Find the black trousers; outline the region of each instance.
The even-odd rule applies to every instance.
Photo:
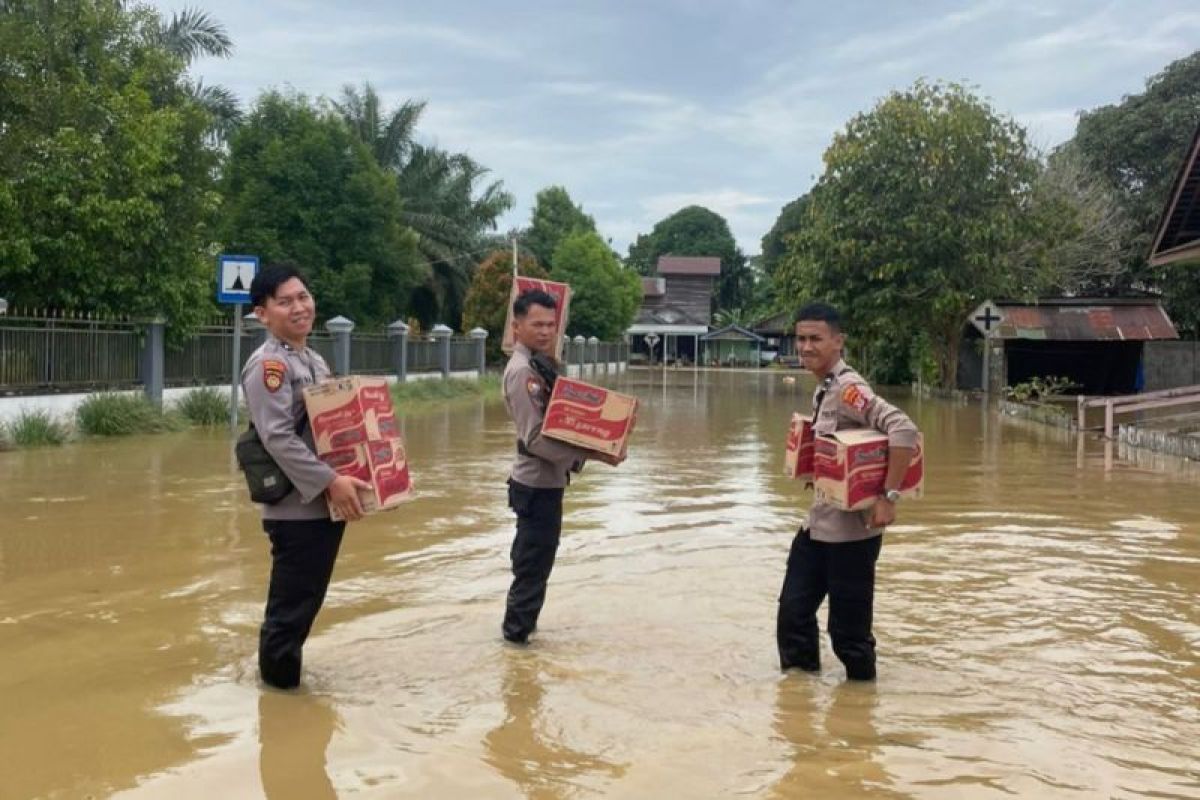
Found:
[[[508,489],[509,505],[516,514],[516,534],[511,550],[513,580],[508,593],[506,611],[502,627],[503,636],[510,641],[524,643],[534,630],[545,599],[548,580],[552,570],[561,534],[564,489],[533,488],[510,480]]]
[[[848,678],[855,680],[873,680],[876,674],[875,641],[871,631],[872,626],[875,565],[882,545],[882,536],[846,543],[829,543],[812,540],[807,529],[801,527],[791,546],[784,583],[779,599],[777,623],[777,643],[782,667],[815,671],[820,668],[818,627],[816,613],[825,597],[829,597],[828,629],[835,654],[845,666]]]
[[[272,566],[264,619],[260,632],[259,655],[260,674],[264,682],[280,688],[293,688],[299,684],[302,661],[302,648],[324,600],[345,528],[345,523],[321,519],[292,521],[264,520],[263,526],[271,541]]]

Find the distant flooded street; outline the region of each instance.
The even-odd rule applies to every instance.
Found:
[[[644,401],[629,459],[619,470],[593,463],[568,491],[563,540],[537,637],[527,650],[504,645],[499,636],[512,532],[503,479],[515,444],[502,404],[470,401],[405,419],[418,499],[348,529],[325,608],[306,649],[305,687],[293,696],[259,688],[254,656],[269,563],[268,544],[234,466],[227,432],[168,434],[0,454],[0,707],[0,798],[321,798],[850,797],[989,798],[1200,797],[1200,469],[1185,464],[1143,465],[1119,458],[1106,474],[1101,444],[1077,444],[1060,431],[1006,420],[979,407],[889,393],[924,430],[927,448],[927,495],[903,505],[881,555],[876,612],[880,678],[875,685],[849,685],[825,642],[823,675],[779,674],[774,643],[775,603],[790,542],[810,496],[782,475],[782,447],[790,412],[807,408],[808,384],[783,382],[783,375],[634,372],[615,383]]]

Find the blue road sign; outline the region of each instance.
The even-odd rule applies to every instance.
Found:
[[[250,285],[258,270],[259,260],[257,256],[223,254],[218,257],[217,296],[218,302],[226,304],[248,304],[250,300]]]

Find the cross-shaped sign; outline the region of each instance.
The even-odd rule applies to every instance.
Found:
[[[970,322],[986,338],[990,338],[995,332],[999,324],[1004,318],[1003,313],[992,301],[984,301],[970,316]]]

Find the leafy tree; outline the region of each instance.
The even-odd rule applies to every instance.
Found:
[[[778,265],[788,251],[787,238],[802,228],[809,208],[810,196],[805,194],[784,206],[772,227],[762,238],[761,247],[762,271],[768,276],[773,276]]]
[[[487,350],[489,359],[494,361],[502,358],[501,345],[512,288],[513,271],[510,251],[498,249],[490,254],[475,270],[464,301],[463,320],[464,329],[479,327],[488,331]],[[520,275],[549,280],[549,274],[530,256],[522,254],[517,261]]]
[[[1193,336],[1200,335],[1200,282],[1195,265],[1175,264],[1160,268],[1149,267],[1147,259],[1161,213],[1169,199],[1173,181],[1200,121],[1200,51],[1174,62],[1148,80],[1144,92],[1124,97],[1121,102],[1081,113],[1075,137],[1067,146],[1077,151],[1087,167],[1102,176],[1114,190],[1130,224],[1125,243],[1125,269],[1105,288],[1112,294],[1133,289],[1162,291],[1168,310],[1178,325]]]
[[[415,236],[400,223],[400,201],[394,176],[379,166],[365,145],[357,140],[337,115],[316,105],[302,95],[264,94],[233,137],[222,185],[225,201],[222,241],[230,251],[255,253],[265,260],[292,260],[306,270],[323,313],[345,315],[361,326],[378,326],[405,316],[413,289],[427,278],[427,267],[418,256]]]
[[[714,212],[700,206],[688,206],[656,223],[650,234],[639,235],[631,246],[626,261],[627,265],[644,276],[655,273],[659,257],[664,255],[687,256],[711,256],[721,260],[721,273],[714,292],[713,309],[736,309],[742,307],[749,298],[753,283],[753,277],[748,267],[746,258],[737,245],[724,218]]]
[[[369,147],[378,164],[397,175],[397,189],[401,198],[400,221],[418,234],[417,246],[428,267],[427,280],[414,289],[412,308],[425,326],[440,321],[456,327],[460,324],[463,302],[479,252],[486,250],[485,236],[495,228],[498,218],[513,205],[514,200],[499,181],[482,185],[489,171],[465,154],[451,153],[415,142],[416,127],[426,103],[408,100],[390,112],[384,110],[376,90],[367,82],[361,90],[347,85],[335,107],[359,140]]]
[[[210,251],[218,201],[213,178],[219,154],[205,142],[210,118],[190,94],[183,62],[162,46],[162,21],[152,9],[108,0],[72,0],[61,2],[11,2],[0,13],[0,224],[0,290],[13,304],[149,316],[160,313],[170,318],[172,336],[182,336],[212,309],[213,265]]]
[[[566,190],[560,186],[550,186],[538,192],[532,213],[530,226],[524,233],[523,242],[539,262],[553,269],[555,253],[561,242],[571,234],[577,232],[596,232],[594,219],[573,202]]]
[[[187,66],[200,57],[228,58],[233,53],[233,43],[222,25],[207,13],[196,9],[185,9],[172,15],[170,21],[160,20],[157,35],[157,43]],[[202,80],[188,81],[184,83],[185,89],[210,117],[210,135],[215,143],[225,142],[242,118],[240,105],[235,95],[225,87],[203,84]]]
[[[576,231],[563,239],[555,252],[551,279],[567,283],[573,288],[568,329],[568,335],[595,336],[603,340],[613,340],[623,335],[635,317],[641,298],[641,281],[637,273],[623,267],[619,260],[599,235],[590,231]]]
[[[853,332],[868,345],[872,342],[907,345],[920,332],[926,334],[936,357],[940,385],[954,387],[962,325],[972,307],[987,297],[1028,295],[1041,289],[1036,261],[1013,255],[1029,237],[1031,189],[1039,168],[1022,128],[959,85],[920,82],[907,90],[890,94],[870,111],[853,117],[824,154],[825,171],[811,194],[812,213],[806,225],[792,236],[789,252],[776,271],[780,292],[792,299],[822,298],[843,307]]]

